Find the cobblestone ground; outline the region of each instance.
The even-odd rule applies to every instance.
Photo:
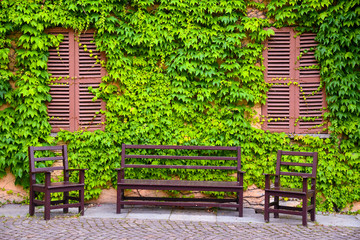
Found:
[[[300,225],[277,224],[237,223],[220,223],[200,222],[178,221],[156,220],[120,219],[71,218],[53,218],[49,222],[37,217],[21,218],[16,218],[0,217],[0,239],[72,239],[168,239],[205,239],[209,240],[214,239],[278,239],[344,239],[349,240],[356,239],[360,239],[360,228],[350,227],[312,226],[307,228]]]

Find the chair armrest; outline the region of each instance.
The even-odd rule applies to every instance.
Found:
[[[270,189],[270,177],[275,177],[275,186],[278,186],[279,184],[279,175],[275,174],[273,174],[263,173],[263,174],[265,177],[265,189]]]
[[[237,180],[240,184],[242,187],[243,183],[243,176],[245,172],[243,171],[237,171]]]
[[[308,188],[307,183],[308,185],[308,179],[309,179],[313,180],[311,182],[311,189],[314,190],[315,190],[316,178],[314,177],[302,177],[303,179],[303,189],[302,187],[303,192],[307,192]]]
[[[84,178],[85,170],[89,170],[87,169],[68,169],[66,170],[67,172],[72,171],[79,171],[79,183],[84,183]]]
[[[117,176],[117,183],[120,183],[125,177],[125,168],[121,167],[122,168],[115,168],[117,169],[114,169],[118,171]]]

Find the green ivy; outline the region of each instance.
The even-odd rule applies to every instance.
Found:
[[[247,0],[183,0],[140,0],[126,1],[104,0],[28,0],[2,0],[0,4],[0,102],[0,175],[4,175],[7,167],[15,174],[17,183],[28,186],[27,146],[67,143],[71,166],[88,168],[86,175],[86,199],[97,198],[103,189],[114,185],[116,178],[115,168],[120,167],[121,144],[217,145],[242,147],[242,167],[245,172],[245,186],[254,184],[264,188],[263,172],[275,172],[276,150],[319,151],[318,188],[318,205],[320,210],[334,211],[343,209],[347,204],[360,200],[359,146],[360,130],[360,77],[359,72],[360,14],[359,1],[289,0],[263,2]],[[309,136],[295,136],[293,140],[286,133],[270,133],[252,127],[255,105],[264,104],[269,86],[264,80],[262,59],[263,42],[274,33],[269,27],[295,26],[301,31],[316,31],[319,44],[316,50],[316,57],[319,61],[322,80],[326,90],[328,106],[326,117],[330,123],[331,137],[327,139]],[[48,49],[59,45],[61,38],[47,34],[45,30],[52,27],[71,28],[78,32],[89,29],[96,29],[95,40],[98,48],[106,54],[107,76],[103,77],[101,87],[92,91],[106,102],[106,131],[59,132],[56,138],[50,137],[51,127],[48,122],[46,103],[51,100],[49,89],[50,76],[47,70]],[[201,173],[189,173],[183,170],[162,172],[145,169],[139,172],[130,170],[129,176],[168,178],[178,175],[190,179],[203,179]],[[206,177],[210,179],[228,179],[231,177],[211,170]],[[266,18],[248,17],[249,8],[266,13]]]

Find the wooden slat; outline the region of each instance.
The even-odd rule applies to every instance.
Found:
[[[232,147],[214,146],[185,146],[167,145],[124,145],[126,149],[174,149],[193,150],[231,150],[236,151],[238,150],[237,147]]]
[[[188,165],[150,165],[132,164],[126,164],[122,167],[129,168],[149,168],[174,169],[205,169],[224,170],[237,170],[237,168],[236,167],[218,166],[206,166]]]
[[[34,158],[35,161],[51,161],[62,160],[65,158],[62,156],[58,157],[48,157]]]
[[[179,156],[161,155],[125,155],[125,158],[137,158],[156,159],[175,159],[194,160],[236,160],[236,157],[227,157],[209,156]]]

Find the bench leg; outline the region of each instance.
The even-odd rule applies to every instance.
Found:
[[[270,197],[268,193],[266,191],[265,193],[265,197],[264,212],[264,220],[265,222],[269,222],[269,203]]]
[[[64,192],[63,194],[63,198],[64,204],[68,204],[69,202],[69,192]],[[63,211],[63,213],[68,213],[68,208],[64,208]]]
[[[274,199],[274,204],[275,202],[274,209],[279,209],[279,196],[275,196]],[[274,213],[274,218],[279,218],[279,213]]]
[[[50,214],[51,198],[51,194],[50,192],[46,190],[45,192],[44,201],[44,219],[46,220],[50,220]]]
[[[79,199],[81,206],[80,204],[79,211],[80,215],[83,216],[84,214],[84,189],[80,189],[82,190],[79,190]]]

